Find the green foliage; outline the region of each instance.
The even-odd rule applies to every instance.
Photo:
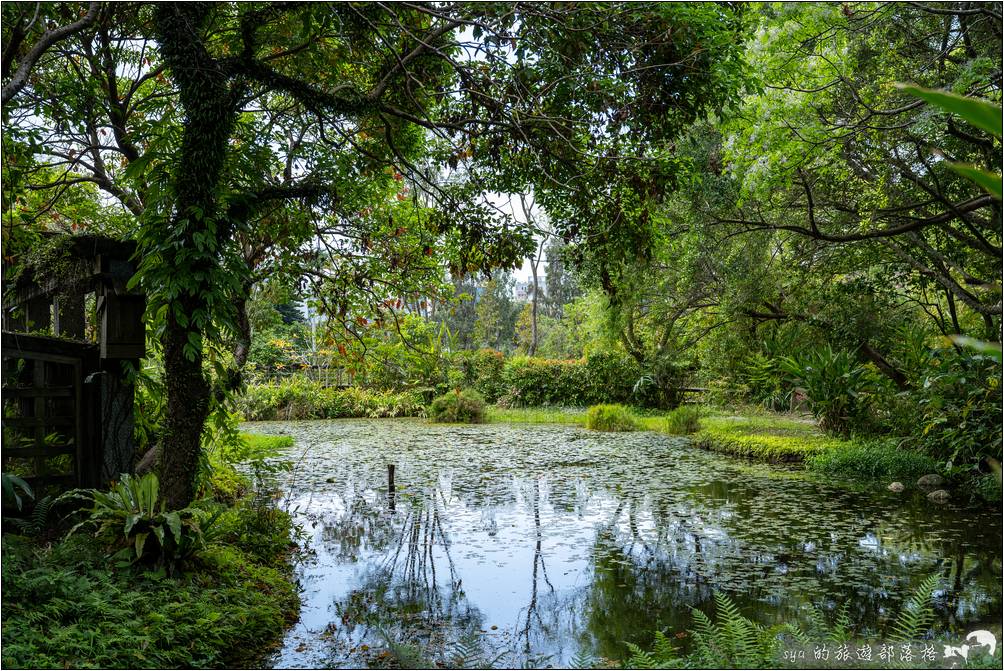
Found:
[[[980,99],[947,92],[906,85],[899,85],[902,90],[926,101],[943,110],[956,114],[972,125],[1000,139],[1004,133],[1002,126],[1002,109],[1000,105],[995,105]],[[959,174],[976,183],[999,200],[1004,198],[1004,187],[1001,175],[960,163],[949,163],[950,167]]]
[[[50,518],[56,498],[50,496],[45,496],[35,502],[29,515],[25,518],[8,518],[4,520],[5,524],[10,524],[24,536],[39,536],[51,527],[53,522]]]
[[[507,359],[500,353],[488,349],[473,353],[463,353],[457,357],[457,364],[462,373],[463,383],[483,394],[487,400],[508,407],[562,406],[575,407],[607,402],[623,402],[631,399],[633,385],[639,374],[638,364],[622,353],[602,351],[594,352],[581,359],[548,359],[515,355]]]
[[[13,505],[17,510],[21,510],[23,506],[22,494],[32,499],[34,495],[30,486],[23,479],[12,473],[4,472],[0,476],[0,485],[2,485],[2,499],[4,507]]]
[[[183,573],[168,578],[163,571],[109,567],[101,547],[93,539],[77,534],[55,544],[37,545],[9,534],[3,537],[2,595],[4,616],[2,660],[4,668],[183,668],[242,667],[255,663],[268,647],[281,640],[282,633],[298,612],[297,588],[282,571],[260,565],[236,547],[210,547]]]
[[[811,454],[845,445],[844,441],[822,435],[809,423],[767,416],[755,418],[750,417],[737,420],[726,418],[706,418],[701,420],[701,430],[694,435],[695,444],[704,449],[761,460],[777,462],[802,462]]]
[[[652,650],[644,650],[631,642],[626,644],[631,654],[624,664],[628,668],[652,669],[665,668],[777,668],[780,663],[778,657],[787,636],[802,645],[821,640],[842,644],[853,639],[853,626],[848,614],[849,602],[840,607],[831,625],[818,607],[810,606],[807,626],[791,623],[767,628],[745,617],[727,595],[716,591],[714,595],[716,607],[714,620],[698,609],[692,609],[694,625],[689,631],[693,640],[693,649],[685,656],[681,656],[664,633],[656,631]],[[934,593],[941,583],[941,576],[934,574],[925,579],[902,605],[886,633],[886,639],[899,643],[915,642],[925,638],[934,619],[933,603]]]
[[[585,411],[574,409],[552,408],[501,408],[497,406],[489,406],[486,410],[486,421],[492,423],[541,424],[568,424],[585,425]]]
[[[875,440],[866,442],[842,443],[829,449],[809,454],[806,459],[806,464],[811,470],[839,477],[912,481],[925,474],[938,472],[940,464],[930,456],[918,451],[902,447],[894,440]]]
[[[616,404],[600,404],[589,407],[586,416],[586,427],[593,430],[617,432],[633,431],[637,428],[636,423],[628,409],[622,405]]]
[[[901,608],[888,633],[891,640],[904,643],[918,640],[925,636],[934,620],[935,614],[932,605],[933,593],[938,589],[942,582],[942,576],[934,573],[923,581]]]
[[[716,607],[715,622],[698,609],[691,609],[696,624],[692,634],[694,642],[693,656],[704,665],[721,664],[731,668],[759,668],[771,665],[781,645],[781,641],[777,634],[781,628],[765,628],[742,615],[736,606],[727,595],[715,592]]]
[[[303,377],[296,376],[277,383],[249,386],[243,395],[236,400],[235,407],[248,421],[287,419],[326,419],[360,417],[390,417],[423,416],[424,408],[420,396],[412,392],[397,393],[372,391],[354,387],[341,389],[327,387]]]
[[[485,401],[475,390],[457,390],[447,393],[433,400],[428,410],[429,421],[440,423],[480,423],[484,422]]]
[[[461,352],[457,357],[457,363],[462,375],[463,386],[469,387],[479,392],[489,402],[496,402],[504,392],[503,370],[505,363],[505,356],[496,350],[480,349],[472,352]]]
[[[159,496],[159,484],[156,474],[151,473],[138,477],[126,474],[106,492],[98,490],[78,490],[65,495],[70,499],[82,499],[91,503],[79,511],[86,517],[71,530],[71,534],[81,527],[93,527],[95,535],[118,551],[115,556],[137,562],[144,560],[151,561],[172,571],[178,562],[189,558],[206,547],[220,512],[212,513],[193,507],[175,511],[166,511],[166,501]]]
[[[859,363],[854,355],[845,351],[835,351],[828,346],[799,357],[784,357],[779,366],[792,377],[793,381],[806,389],[811,410],[818,420],[821,428],[829,434],[847,436],[853,430],[869,426],[869,418],[866,396],[877,389],[877,378],[873,369]]]
[[[976,475],[971,478],[967,487],[974,495],[987,502],[997,504],[1002,503],[1002,483],[999,464],[995,472]]]
[[[911,435],[920,447],[949,467],[971,467],[989,456],[1001,461],[1002,449],[1002,436],[1000,418],[1002,404],[1001,365],[996,359],[989,356],[946,348],[933,352],[929,364],[920,375],[915,389],[908,398],[918,414],[905,416],[911,421]]]
[[[691,405],[683,405],[671,411],[666,415],[665,426],[665,431],[670,434],[677,435],[686,435],[696,433],[700,428],[700,420],[702,413],[700,407]]]
[[[293,545],[291,534],[299,535],[302,530],[293,523],[291,513],[276,506],[275,501],[278,493],[274,485],[274,476],[277,472],[290,470],[289,462],[268,462],[258,459],[250,463],[251,475],[246,491],[233,507],[227,508],[221,515],[216,532],[220,543],[230,544],[249,554],[258,563],[269,566],[282,567]]]
[[[238,459],[242,460],[246,460],[252,457],[259,458],[265,456],[272,456],[280,450],[287,447],[291,447],[294,443],[294,439],[290,436],[282,435],[268,435],[248,433],[242,433],[241,438],[246,446],[247,452]]]
[[[573,360],[552,360],[533,358],[522,356],[515,356],[506,360],[503,370],[503,381],[505,392],[498,400],[499,404],[510,407],[558,405],[581,406],[587,380],[584,362]]]

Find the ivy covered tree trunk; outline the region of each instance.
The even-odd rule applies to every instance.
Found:
[[[168,308],[163,341],[167,402],[163,442],[158,469],[163,493],[171,507],[184,507],[194,498],[202,431],[210,409],[210,384],[203,370],[203,335],[210,324],[213,304],[224,301],[218,281],[222,263],[219,257],[220,238],[229,234],[225,216],[221,216],[219,197],[228,141],[236,116],[235,94],[221,65],[207,52],[201,35],[212,7],[207,3],[175,3],[157,5],[154,18],[163,57],[171,71],[185,115],[181,149],[173,171],[173,207],[166,221],[147,227],[149,244],[145,252],[160,255],[159,272],[147,278]]]

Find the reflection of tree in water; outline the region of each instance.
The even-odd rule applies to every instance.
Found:
[[[441,503],[445,503],[442,489],[431,486],[420,495],[397,500],[393,541],[386,546],[383,559],[372,568],[361,586],[334,604],[341,623],[336,625],[339,643],[354,647],[364,643],[371,647],[382,647],[387,641],[419,647],[427,659],[446,659],[458,640],[470,637],[481,629],[483,616],[467,599],[450,553],[450,540],[444,527]]]
[[[677,632],[692,626],[691,606],[711,613],[715,590],[729,594],[744,613],[767,625],[801,620],[811,604],[827,610],[849,603],[852,621],[870,629],[880,628],[927,575],[938,570],[945,576],[938,627],[952,629],[999,616],[1001,556],[997,548],[989,548],[973,534],[1000,532],[958,524],[940,524],[938,534],[931,534],[930,510],[890,509],[889,518],[874,519],[857,513],[853,505],[841,500],[846,519],[827,524],[826,509],[808,517],[817,525],[788,524],[784,496],[765,501],[765,493],[739,484],[710,483],[683,509],[638,495],[622,495],[609,521],[598,530],[592,553],[594,576],[585,604],[587,640],[582,641],[602,656],[618,658],[624,656],[623,640],[645,645],[652,629],[665,627]],[[774,523],[763,528],[750,525],[755,519]],[[775,517],[765,517],[765,510],[774,511]]]
[[[322,519],[321,540],[331,549],[339,562],[357,561],[364,551],[382,551],[394,541],[396,536],[393,524],[384,500],[376,495],[370,490],[366,491],[351,487],[341,496],[345,510],[332,519]]]
[[[540,506],[541,502],[540,479],[534,477],[532,487],[528,487],[527,498],[532,513],[534,528],[534,549],[531,573],[531,588],[529,601],[526,607],[521,610],[517,620],[517,639],[521,640],[525,659],[529,661],[533,647],[531,643],[531,632],[536,637],[549,637],[557,630],[559,613],[555,607],[548,610],[549,622],[545,624],[541,611],[543,597],[554,603],[555,589],[548,577],[542,545],[543,535]],[[541,596],[541,579],[548,590],[545,596]]]
[[[593,579],[585,602],[586,626],[583,632],[588,638],[583,644],[602,657],[621,659],[626,653],[625,641],[648,645],[654,629],[670,628],[677,632],[690,625],[690,607],[703,604],[712,597],[712,589],[697,565],[703,554],[702,535],[685,520],[656,520],[653,537],[645,538],[639,521],[640,499],[622,499],[608,523],[599,528],[592,551]],[[671,539],[676,535],[679,545]]]

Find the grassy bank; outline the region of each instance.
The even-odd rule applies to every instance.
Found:
[[[802,462],[811,454],[839,448],[844,441],[823,435],[814,424],[802,420],[776,416],[738,416],[727,416],[705,417],[700,420],[700,429],[693,437],[695,444],[704,449],[754,459],[773,462]]]
[[[837,477],[881,481],[901,480],[909,482],[924,474],[939,472],[939,464],[927,455],[898,446],[894,440],[877,440],[867,441],[845,440],[824,435],[812,420],[801,416],[776,414],[753,408],[699,408],[688,406],[671,413],[631,410],[631,417],[637,429],[679,435],[690,434],[695,444],[701,448],[733,456],[775,463],[804,464],[809,470]],[[530,408],[506,409],[490,406],[485,414],[488,422],[565,424],[586,426],[587,410],[577,408]]]
[[[0,662],[5,668],[189,668],[252,667],[279,642],[299,611],[299,597],[290,566],[292,522],[290,515],[271,506],[271,493],[244,477],[239,498],[226,502],[210,497],[192,504],[217,516],[204,530],[206,546],[177,564],[170,573],[158,562],[146,557],[133,562],[109,556],[125,542],[122,537],[95,536],[84,528],[69,536],[59,523],[63,510],[26,535],[4,534],[2,538],[2,605],[4,616]],[[243,436],[248,454],[266,454],[283,445],[283,437]],[[223,468],[213,470],[210,493],[222,488],[217,478],[243,478]]]

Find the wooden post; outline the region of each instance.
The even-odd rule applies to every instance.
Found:
[[[392,514],[395,512],[395,465],[389,463],[387,467],[388,479],[388,494],[389,508]]]

